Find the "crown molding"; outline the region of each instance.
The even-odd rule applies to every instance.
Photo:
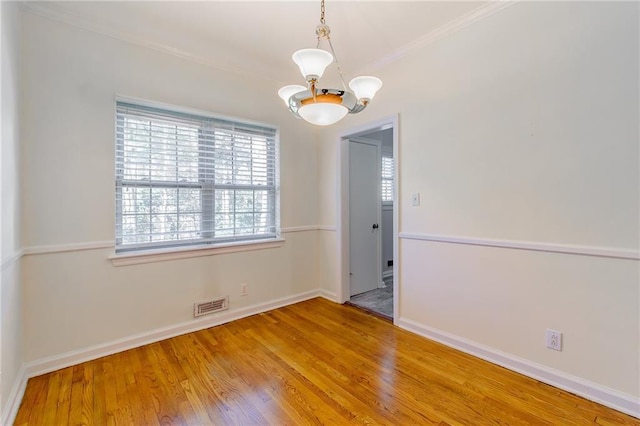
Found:
[[[60,6],[56,6],[54,2],[21,0],[24,10],[35,15],[108,37],[138,46],[167,54],[195,63],[225,72],[243,75],[252,79],[259,79],[276,82],[276,80],[269,78],[263,73],[256,73],[248,71],[242,67],[224,66],[218,61],[172,46],[155,42],[146,37],[133,34],[124,29],[111,24],[104,23],[94,18],[79,15],[67,10],[63,10]]]
[[[196,54],[187,50],[160,43],[155,42],[145,37],[133,34],[115,25],[101,22],[97,19],[79,15],[55,5],[54,2],[21,0],[24,10],[33,14],[132,44],[157,51],[212,68],[226,72],[243,75],[252,79],[259,79],[281,84],[280,80],[269,76],[264,70],[264,66],[257,67],[264,72],[258,73],[248,71],[246,67],[221,64],[219,60],[210,59],[200,54]],[[446,37],[488,17],[518,2],[520,0],[492,0],[468,13],[447,23],[360,69],[369,72],[386,66],[406,56],[415,51]]]
[[[363,74],[365,69],[368,72],[376,70],[397,61],[415,51],[423,48],[427,46],[451,35],[471,25],[495,14],[520,1],[521,0],[491,0],[489,3],[479,7],[466,14],[447,23],[390,53],[362,68],[360,73],[356,73],[356,75]]]

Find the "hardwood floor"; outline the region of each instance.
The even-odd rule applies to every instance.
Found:
[[[125,424],[258,425],[345,424],[436,425],[640,425],[639,420],[396,328],[387,321],[371,316],[352,307],[338,305],[322,299],[315,299],[198,332],[185,335],[106,357],[30,379],[15,424],[46,425],[82,424],[93,425]]]

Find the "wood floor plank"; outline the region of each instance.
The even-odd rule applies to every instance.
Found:
[[[431,380],[430,387],[422,387],[419,382],[415,382],[412,374],[407,374],[407,366],[396,368],[386,372],[388,376],[393,370],[393,381],[395,385],[393,389],[394,394],[404,396],[399,400],[407,402],[408,406],[402,407],[401,412],[404,414],[413,412],[412,407],[420,403],[416,398],[430,399],[437,405],[441,407],[440,416],[451,422],[468,422],[470,413],[472,418],[474,413],[471,411],[465,415],[465,409],[461,410],[460,407],[455,407],[445,416],[448,405],[446,398],[438,402],[439,396],[443,395],[443,386],[447,392],[452,381],[449,377],[444,380],[444,385],[438,384],[436,380]],[[345,343],[342,347],[350,344],[350,348],[355,348],[359,350],[340,353],[341,358],[345,358],[351,354],[358,357],[346,363],[350,366],[359,365],[358,369],[352,371],[353,381],[357,382],[360,388],[369,383],[375,381],[376,377],[370,376],[369,372],[379,370],[379,366],[371,360],[378,360],[385,355],[380,353],[376,354],[376,349],[371,345],[376,342],[369,338],[370,336],[357,329],[346,331]],[[431,421],[423,409],[420,413],[414,413],[419,417],[410,419],[394,419],[404,424],[417,422],[422,423]],[[394,354],[394,362],[399,360],[395,359],[395,349],[385,352]],[[403,391],[406,386],[412,387],[410,391]],[[373,396],[378,399],[382,396],[378,393]],[[369,401],[372,406],[376,405],[376,401]],[[278,315],[286,315],[286,313],[279,312]],[[331,333],[329,332],[326,337],[331,337]],[[373,357],[367,355],[374,352]],[[432,379],[438,379],[437,375]],[[390,401],[396,401],[392,397]],[[381,377],[384,377],[385,370]],[[391,347],[394,342],[390,342]],[[384,362],[382,368],[384,369]]]
[[[132,424],[136,424],[138,419],[142,419],[142,424],[149,425],[154,425],[159,424],[152,400],[149,393],[139,381],[139,374],[142,369],[135,350],[129,350],[119,354],[120,358],[119,368],[122,373],[121,375],[124,379],[124,393],[118,392],[118,405],[126,403],[130,412],[130,417]]]
[[[186,424],[179,407],[181,399],[186,399],[186,397],[182,398],[177,381],[171,374],[165,364],[165,360],[162,354],[162,349],[159,343],[154,343],[144,347],[143,352],[145,361],[143,361],[144,376],[147,385],[151,390],[157,405],[158,421],[162,424]]]
[[[390,397],[387,391],[381,392],[366,385],[375,379],[367,363],[367,358],[353,357],[350,350],[335,356],[310,340],[286,354],[289,363],[299,371],[306,372],[310,377],[313,372],[313,381],[323,385],[323,388],[331,391],[331,398],[338,400],[341,390],[345,390],[352,395],[353,399],[345,397],[345,403],[348,408],[354,404],[368,407],[365,413],[375,408],[378,414],[392,423],[410,421],[414,424],[418,419],[413,418],[403,411],[395,412],[394,408],[384,404],[385,396]],[[295,332],[281,322],[277,332],[261,331],[260,335],[256,335],[257,340],[263,341],[265,345],[274,344],[280,340],[284,343]],[[326,344],[330,340],[322,339],[321,341]],[[300,340],[301,333],[296,339]],[[346,404],[349,400],[351,404]]]
[[[43,417],[46,422],[46,419],[50,419],[50,421],[54,423],[57,412],[58,405],[57,404],[60,390],[61,374],[62,369],[49,374],[48,379],[48,385],[46,398],[44,402],[43,412],[44,411]]]
[[[103,362],[105,358],[101,358],[90,362],[93,366],[94,379],[93,382],[92,416],[95,421],[104,424],[108,424],[110,420],[107,414],[105,384],[105,373],[103,367]]]
[[[88,424],[83,422],[82,416],[84,385],[84,366],[83,364],[72,367],[73,371],[71,390],[71,399],[68,423],[78,425]]]
[[[147,425],[159,425],[158,412],[159,414],[158,402],[155,398],[149,386],[147,386],[145,374],[142,362],[139,360],[142,354],[142,350],[130,350],[125,352],[128,366],[134,379],[129,384],[129,391],[136,399],[134,406],[134,418],[137,420],[142,420],[141,423]]]
[[[21,405],[25,407],[25,409],[20,409],[17,414],[14,424],[18,425],[33,424],[31,425],[42,424],[44,412],[41,408],[45,401],[48,389],[48,375],[44,375],[29,379]]]
[[[205,413],[198,413],[203,419],[206,414],[212,424],[230,424],[233,419],[226,414],[226,408],[222,402],[216,395],[216,391],[209,379],[210,373],[207,362],[203,361],[206,357],[208,353],[199,343],[194,333],[189,335],[180,337],[188,339],[184,343],[180,344],[187,356],[182,368],[189,379],[189,384],[180,384],[185,388],[189,389],[189,394],[185,389],[185,394],[190,401],[194,400],[192,406],[203,405],[206,411]]]
[[[257,342],[246,333],[237,334],[231,325],[229,327],[218,330],[223,333],[227,332],[229,338],[236,350],[242,352],[244,356],[240,358],[236,358],[234,370],[237,378],[242,387],[245,394],[249,396],[255,405],[259,407],[269,407],[258,410],[264,415],[267,422],[273,424],[285,418],[296,412],[288,409],[288,405],[281,405],[277,392],[280,390],[269,372],[269,363],[267,357],[261,357],[260,353],[264,348],[256,350],[255,346]],[[297,421],[304,421],[301,417]],[[262,368],[254,368],[258,365]]]
[[[73,381],[73,366],[62,370],[60,370],[60,386],[58,392],[56,405],[57,405],[55,424],[64,424],[70,416],[70,409],[71,389]]]
[[[351,424],[374,425],[631,425],[640,426],[640,420],[402,330],[385,321],[352,307],[337,305],[323,299],[314,299],[222,325],[144,346],[30,379],[15,421],[15,425],[159,425],[334,425]]]

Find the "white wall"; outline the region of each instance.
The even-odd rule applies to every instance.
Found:
[[[25,313],[25,361],[31,362],[192,320],[193,302],[219,295],[230,295],[232,311],[318,289],[317,254],[317,230],[286,233],[284,247],[115,268],[107,258],[113,248],[59,252],[70,244],[90,244],[114,240],[114,95],[119,94],[209,111],[279,125],[281,148],[281,218],[283,228],[318,224],[317,203],[314,190],[318,185],[316,151],[316,135],[310,127],[290,116],[275,94],[279,83],[238,76],[37,16],[29,12],[23,16],[23,94],[24,112],[23,151],[24,200],[23,241],[27,254],[24,259]],[[240,283],[249,283],[249,296],[240,297]]]
[[[0,233],[1,247],[0,316],[0,405],[0,419],[4,418],[11,389],[18,380],[19,371],[22,364],[22,300],[20,280],[20,181],[19,176],[20,148],[19,144],[20,132],[19,114],[20,104],[19,100],[20,80],[19,64],[20,28],[19,2],[0,2],[1,24],[1,102],[1,147],[0,152],[1,162]]]
[[[321,287],[329,296],[338,293],[338,244],[336,239],[338,135],[369,122],[400,112],[400,143],[398,149],[400,230],[405,233],[638,250],[638,138],[638,4],[594,2],[519,3],[373,72],[386,83],[368,110],[320,133],[319,145],[314,130],[291,118],[274,95],[278,84],[232,75],[26,13],[22,25],[22,170],[23,218],[5,219],[5,98],[15,115],[18,99],[5,97],[5,82],[15,91],[16,79],[6,80],[5,66],[16,69],[16,61],[5,61],[5,44],[16,47],[17,35],[5,35],[5,5],[3,1],[2,260],[6,259],[4,226],[22,230],[22,237],[12,234],[31,253],[23,259],[24,307],[24,356],[20,352],[20,327],[8,327],[6,303],[15,307],[9,317],[19,321],[20,294],[17,279],[2,280],[2,391],[5,396],[6,375],[18,365],[15,360],[33,361],[190,320],[192,301],[220,294],[230,294],[232,310]],[[322,231],[288,233],[283,248],[116,268],[107,260],[110,249],[55,252],[67,244],[114,240],[113,95],[117,93],[281,125],[282,226],[327,225]],[[401,319],[560,371],[635,398],[640,397],[638,261],[442,243],[403,239],[400,246],[399,304]],[[542,347],[545,328],[564,331],[564,352],[552,352]],[[410,207],[410,192],[421,192],[421,207]],[[239,297],[240,282],[249,282],[250,296]],[[7,146],[16,153],[16,135]],[[7,356],[7,338],[16,342]],[[15,189],[19,180],[15,177],[6,185]],[[17,206],[15,195],[7,203]]]
[[[399,112],[400,138],[398,150],[400,232],[420,237],[434,236],[540,244],[562,244],[577,249],[610,250],[621,253],[637,252],[639,245],[639,84],[638,3],[608,2],[520,2],[432,44],[426,45],[382,69],[367,71],[379,76],[386,84],[368,110],[323,133],[320,173],[320,199],[335,200],[339,135]],[[400,245],[399,311],[401,323],[432,331],[536,365],[594,386],[634,402],[640,395],[639,261],[601,257],[434,242],[403,238]],[[548,327],[564,332],[564,351],[556,352],[544,348],[544,332]],[[336,224],[336,203],[321,203],[321,222]],[[323,239],[320,251],[339,251],[336,237]],[[338,291],[330,278],[322,277],[321,285],[329,291]],[[420,192],[421,207],[411,207],[410,193]],[[324,270],[338,271],[337,258],[333,256]]]

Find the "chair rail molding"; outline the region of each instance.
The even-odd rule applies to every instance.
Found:
[[[587,246],[526,241],[491,239],[462,236],[455,236],[419,233],[400,232],[399,239],[412,240],[456,244],[470,245],[523,250],[557,253],[575,255],[602,257],[632,260],[640,260],[640,251],[631,249],[593,246]]]

